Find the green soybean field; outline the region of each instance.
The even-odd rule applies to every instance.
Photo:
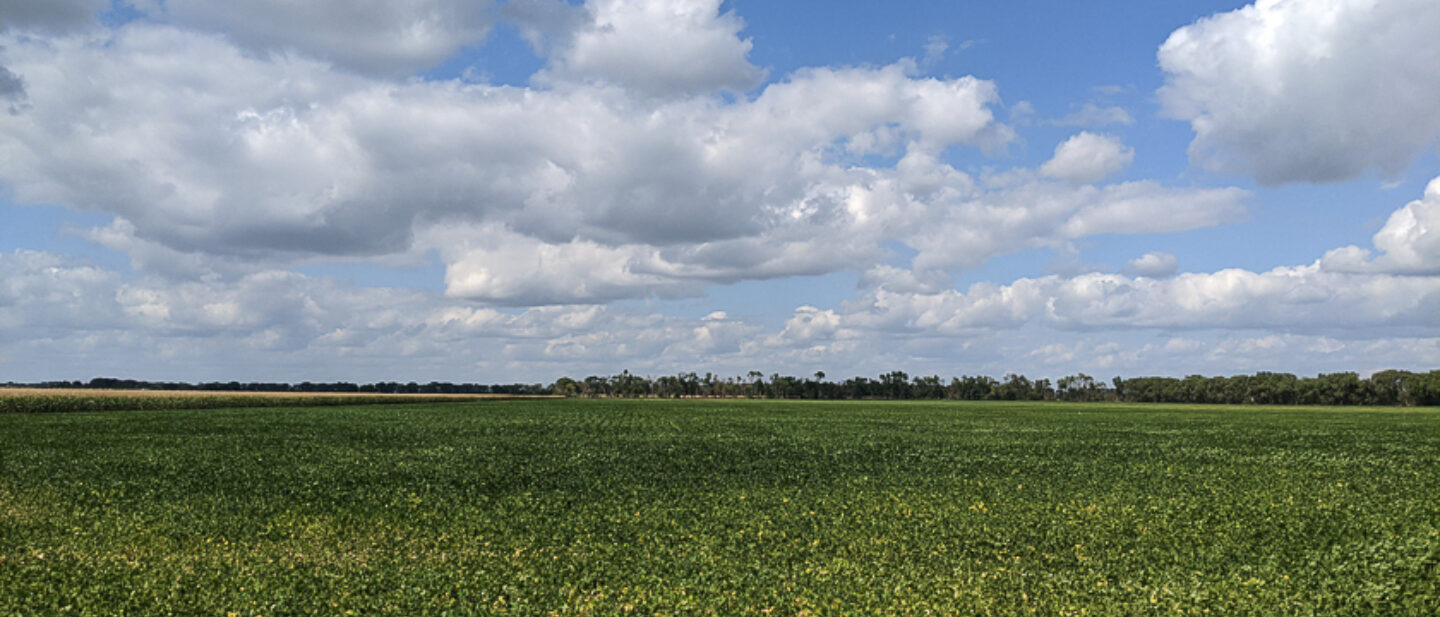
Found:
[[[1434,615],[1440,614],[1440,413],[1435,410],[1221,407],[1153,405],[547,399],[348,406],[0,415],[0,616],[67,615]]]

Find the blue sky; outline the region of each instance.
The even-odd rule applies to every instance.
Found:
[[[1440,180],[1440,6],[1429,0],[1273,0],[1246,2],[774,2],[699,0],[414,0],[359,6],[340,0],[296,4],[269,0],[19,0],[0,9],[0,381],[126,377],[147,379],[540,381],[622,371],[871,375],[899,368],[916,374],[1165,375],[1435,368],[1440,365]]]

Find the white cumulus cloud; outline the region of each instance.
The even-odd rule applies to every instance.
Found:
[[[252,8],[176,2],[159,9],[171,23],[138,22],[50,36],[0,34],[0,60],[24,86],[25,106],[0,117],[0,178],[17,203],[56,205],[115,217],[83,237],[128,254],[137,270],[184,280],[237,277],[322,260],[387,260],[435,254],[443,261],[448,294],[498,305],[601,303],[623,298],[693,296],[713,284],[875,269],[896,242],[915,249],[916,285],[943,285],[949,274],[1019,250],[1058,246],[1090,235],[1167,233],[1232,222],[1243,216],[1246,192],[1234,189],[1178,189],[1147,181],[1091,186],[1128,165],[1135,154],[1113,137],[1081,133],[1058,147],[1056,158],[1038,170],[1015,169],[1007,180],[977,179],[946,161],[945,153],[956,146],[996,152],[1016,137],[995,115],[1001,96],[995,83],[970,76],[943,79],[916,75],[913,60],[884,66],[803,68],[738,99],[715,97],[715,88],[738,88],[750,44],[738,36],[743,24],[714,1],[678,3],[596,2],[579,9],[537,2],[514,6],[554,17],[550,63],[532,87],[390,79],[383,64],[334,71],[344,45],[296,39],[283,43],[312,51],[261,54],[230,26],[190,24],[185,10],[233,16]],[[696,82],[672,82],[658,54],[589,56],[607,45],[641,45],[657,28],[694,43]],[[361,10],[421,16],[454,9],[436,0]],[[711,76],[704,61],[730,67]]]
[[[899,293],[880,289],[852,303],[844,321],[847,326],[881,330],[922,332],[929,331],[950,335],[1001,328],[1016,328],[1031,322],[1062,330],[1153,328],[1158,329],[1263,329],[1286,332],[1316,332],[1360,327],[1415,334],[1433,331],[1440,323],[1440,286],[1434,278],[1328,273],[1315,266],[1277,268],[1263,273],[1230,268],[1212,273],[1185,273],[1166,280],[1097,273],[1069,277],[1022,278],[1008,285],[976,284],[966,291],[950,290],[931,294]]]
[[[1211,272],[1176,273],[1176,257],[1156,251],[1130,262],[1126,274],[1090,273],[1069,277],[1021,278],[1009,284],[977,283],[965,291],[875,287],[848,303],[840,315],[842,326],[862,330],[908,333],[935,332],[952,336],[1035,325],[1057,330],[1124,330],[1144,328],[1160,331],[1253,329],[1281,333],[1336,333],[1364,337],[1382,333],[1405,336],[1433,335],[1440,326],[1440,274],[1435,268],[1434,207],[1440,200],[1440,178],[1427,186],[1425,198],[1398,209],[1373,241],[1383,254],[1372,259],[1368,250],[1352,247],[1332,251],[1309,265],[1279,267],[1262,272],[1234,268]]]
[[[722,89],[744,91],[758,84],[763,72],[748,61],[752,43],[738,35],[745,23],[732,13],[720,13],[721,0],[679,0],[667,2],[652,2],[644,0],[589,0],[585,6],[590,21],[572,33],[552,51],[550,68],[541,80],[574,80],[616,84],[636,92],[657,96],[678,96],[707,93]]]
[[[1040,168],[1042,173],[1050,177],[1080,184],[1092,184],[1125,169],[1134,160],[1134,151],[1112,136],[1081,132],[1058,145],[1052,158]]]
[[[1405,274],[1440,275],[1440,176],[1428,183],[1423,199],[1411,202],[1391,215],[1384,226],[1373,238],[1373,244],[1382,254],[1373,258],[1370,250],[1354,246],[1341,247],[1326,254],[1320,263],[1328,270],[1342,272],[1385,272]]]
[[[1420,153],[1440,143],[1440,36],[1440,4],[1430,0],[1262,0],[1233,12],[1217,14],[1175,31],[1158,50],[1159,61],[1167,76],[1159,95],[1166,114],[1190,122],[1196,136],[1190,146],[1191,160],[1215,172],[1250,174],[1263,184],[1342,181],[1373,171],[1387,177],[1400,175]]]

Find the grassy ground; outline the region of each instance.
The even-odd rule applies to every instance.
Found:
[[[386,406],[0,416],[0,615],[320,615],[617,614],[816,615],[1434,615],[1440,612],[1440,412],[1078,405],[533,400]]]

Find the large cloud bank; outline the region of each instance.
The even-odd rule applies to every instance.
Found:
[[[458,380],[475,373],[517,376],[612,371],[617,363],[640,370],[666,371],[678,366],[740,373],[779,365],[865,374],[900,366],[945,373],[1026,370],[1038,373],[1107,369],[1128,373],[1207,370],[1216,373],[1265,369],[1280,361],[1301,371],[1366,370],[1440,363],[1440,276],[1335,268],[1333,253],[1313,263],[1258,272],[1236,269],[1171,276],[1174,256],[1151,253],[1132,262],[1133,275],[1098,273],[1021,279],[1005,285],[979,283],[962,292],[928,279],[924,272],[880,266],[866,275],[867,290],[836,308],[799,307],[781,327],[768,330],[754,320],[713,313],[696,319],[591,305],[496,309],[417,291],[359,287],[274,269],[250,273],[223,284],[148,276],[131,282],[120,274],[43,252],[17,251],[0,258],[0,366],[22,367],[83,353],[88,371],[122,370],[131,356],[156,357],[174,372],[195,379],[226,377],[224,366],[210,366],[217,348],[234,361],[264,358],[272,378],[330,378],[336,374],[388,378],[397,357],[416,373]],[[1440,259],[1430,252],[1417,269],[1434,273]]]
[[[743,22],[714,2],[591,2],[568,31],[547,31],[549,62],[529,88],[453,81],[396,81],[384,75],[433,63],[466,41],[481,39],[491,12],[428,0],[360,7],[340,26],[352,35],[332,39],[313,24],[328,7],[174,1],[151,9],[157,20],[42,37],[13,33],[0,40],[0,61],[24,89],[24,103],[0,118],[2,179],[20,203],[53,204],[114,215],[116,223],[90,235],[146,264],[195,275],[336,258],[377,258],[437,252],[444,261],[449,295],[511,305],[604,302],[626,297],[693,295],[711,284],[869,268],[896,242],[915,248],[926,269],[969,268],[997,255],[1104,233],[1172,232],[1235,221],[1243,212],[1241,190],[1168,188],[1154,182],[1096,185],[1129,165],[1134,153],[1115,137],[1081,133],[1060,145],[1049,164],[988,183],[947,164],[942,154],[956,147],[998,152],[1015,134],[995,117],[997,84],[971,76],[941,79],[918,75],[913,60],[872,67],[822,67],[801,70],[752,91],[762,72],[745,60],[751,43],[739,37]],[[390,27],[402,27],[425,44],[385,35]]]
[[[501,379],[616,371],[823,369],[835,375],[904,368],[942,373],[1081,370],[1234,372],[1286,361],[1304,371],[1440,364],[1440,179],[1389,218],[1367,247],[1337,247],[1312,262],[1257,271],[1183,272],[1176,256],[1147,246],[1110,271],[954,287],[955,276],[1007,254],[1047,248],[1063,252],[1100,236],[1171,234],[1243,221],[1250,191],[1127,178],[1138,155],[1121,135],[1084,131],[1029,148],[1054,155],[1034,166],[1005,164],[1007,150],[1027,147],[1002,117],[1001,85],[977,76],[933,77],[911,58],[874,66],[819,66],[776,75],[752,63],[743,20],[716,0],[587,2],[418,0],[361,3],[179,0],[130,3],[142,18],[117,26],[96,18],[108,1],[12,2],[0,10],[0,184],[11,201],[97,213],[110,221],[77,234],[130,257],[133,272],[118,272],[42,250],[0,253],[0,366],[17,379],[54,377],[24,368],[66,366],[83,373],[126,373],[133,357],[180,379],[231,378],[236,364],[265,379],[393,379],[398,361],[424,379]],[[1192,159],[1210,170],[1252,175],[1263,183],[1329,182],[1371,173],[1397,175],[1440,139],[1438,10],[1433,2],[1264,2],[1179,29],[1160,50],[1165,110],[1193,126]],[[859,279],[853,297],[830,307],[800,306],[780,325],[702,308],[699,317],[649,309],[648,299],[695,298],[717,285],[836,273]],[[544,63],[525,85],[500,85],[476,77],[429,81],[416,76],[484,41],[498,26],[519,28]],[[433,257],[444,263],[444,293],[363,287],[296,272],[314,263],[417,263]],[[1109,120],[1059,123],[1128,127],[1133,118]],[[959,168],[956,152],[990,164]]]

